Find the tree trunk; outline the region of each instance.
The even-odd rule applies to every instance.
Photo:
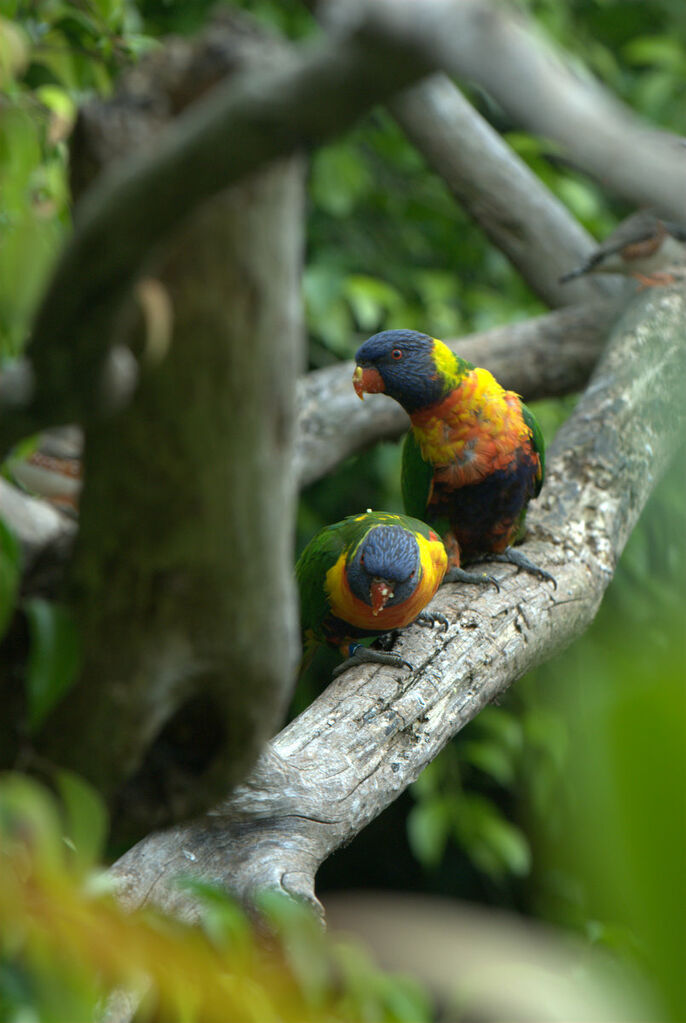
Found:
[[[301,370],[303,333],[299,298],[303,215],[303,167],[299,158],[280,162],[206,204],[181,227],[154,261],[147,284],[147,328],[143,332],[139,388],[125,410],[87,425],[80,529],[67,591],[84,643],[81,680],[46,722],[37,746],[41,754],[81,773],[96,785],[113,806],[115,830],[131,834],[205,808],[246,772],[284,714],[299,652],[292,576],[295,485],[293,458],[296,377]],[[161,125],[120,101],[116,111],[121,127],[115,141],[119,152],[147,137],[149,145]],[[240,43],[229,53],[238,67],[274,51],[251,41],[247,56]],[[181,90],[174,62],[158,89],[177,100]],[[97,125],[101,111],[94,111],[90,124]]]

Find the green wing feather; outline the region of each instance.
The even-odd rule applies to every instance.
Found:
[[[305,548],[297,561],[295,571],[299,591],[301,627],[303,635],[310,630],[317,638],[322,639],[321,627],[329,612],[329,604],[325,589],[326,574],[346,547],[346,530],[341,528],[346,523],[342,522],[322,529]]]
[[[521,406],[523,418],[532,435],[532,445],[535,452],[539,455],[541,470],[536,484],[535,497],[539,494],[544,481],[545,473],[545,441],[539,424],[533,412],[522,402]]]
[[[418,443],[415,436],[414,431],[410,430],[406,436],[403,444],[401,475],[401,488],[405,513],[419,519],[424,518],[430,493],[434,470],[432,464],[424,460]]]

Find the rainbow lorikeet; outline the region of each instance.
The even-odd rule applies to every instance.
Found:
[[[402,489],[406,513],[425,518],[441,532],[450,558],[446,581],[496,582],[492,577],[465,572],[459,564],[485,556],[490,560],[505,560],[554,583],[554,578],[510,546],[522,535],[527,503],[539,493],[543,482],[545,463],[543,436],[534,415],[514,392],[504,390],[490,373],[459,358],[441,341],[411,330],[388,330],[370,337],[357,351],[353,384],[360,398],[367,392],[384,392],[399,402],[410,416],[412,427],[403,444]]]
[[[423,611],[443,580],[447,565],[447,554],[439,536],[424,523],[414,518],[382,512],[369,512],[346,518],[319,531],[302,552],[296,565],[296,574],[300,595],[301,626],[307,662],[317,643],[325,642],[338,648],[348,658],[335,674],[356,663],[370,662],[412,667],[396,653],[366,648],[359,640],[370,639],[419,621],[423,624],[448,623],[443,615]]]

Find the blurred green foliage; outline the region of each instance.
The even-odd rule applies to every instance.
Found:
[[[143,999],[139,1018],[215,1021],[359,1021],[363,1023],[421,1023],[431,1017],[428,1000],[414,981],[381,973],[353,942],[328,940],[310,909],[277,893],[264,893],[259,904],[259,929],[226,893],[209,884],[188,878],[178,882],[193,893],[200,908],[199,926],[180,923],[148,909],[126,914],[114,898],[112,881],[99,868],[106,828],[106,815],[98,795],[82,780],[64,771],[56,779],[58,798],[35,782],[17,775],[0,777],[0,1018],[6,1022],[33,1020],[54,1023],[99,1019],[106,996],[116,987]]]
[[[157,42],[141,32],[142,18],[133,0],[0,0],[0,359],[16,354],[26,341],[31,315],[69,226],[70,218],[66,169],[68,136],[72,128],[78,103],[92,93],[109,94],[117,71]]]
[[[656,982],[668,1019],[686,1019],[683,972],[685,902],[682,863],[686,842],[680,783],[684,776],[684,472],[683,460],[669,473],[631,539],[595,625],[567,654],[532,674],[460,734],[413,786],[404,827],[427,888],[437,876],[450,895],[490,898],[568,926],[629,956]],[[210,990],[217,977],[243,963],[247,987],[231,989],[251,1018],[276,1018],[267,977],[284,998],[278,1018],[423,1020],[429,1011],[415,988],[378,974],[355,949],[329,949],[299,907],[267,902],[263,908],[277,937],[283,969],[259,960],[251,929],[240,911],[215,889],[195,886],[203,904],[202,939],[168,920],[121,920],[96,869],[106,829],[99,799],[76,778],[57,778],[60,800],[17,778],[0,785],[0,961],[0,1019],[90,1019],[109,983],[152,983],[148,1010],[183,1008],[184,1018],[212,1018],[207,1006],[168,976],[194,969]],[[312,368],[350,356],[363,338],[377,330],[404,325],[448,338],[534,315],[543,309],[512,268],[471,223],[385,111],[378,109],[341,139],[312,154],[309,184],[307,262],[303,285]],[[92,93],[109,94],[118,71],[171,32],[192,32],[203,24],[216,0],[0,0],[0,360],[18,352],[28,338],[31,314],[71,221],[66,170],[68,139],[77,105]],[[595,74],[648,121],[686,135],[686,6],[682,0],[519,0],[551,42],[573,56],[579,74]],[[383,444],[350,460],[303,495],[298,522],[299,549],[321,526],[367,507],[400,511],[398,446]],[[629,211],[590,182],[552,145],[520,131],[490,97],[472,88],[468,95],[542,180],[598,238]],[[49,605],[32,611],[34,652],[29,698],[35,725],[70,681],[77,656],[67,625]],[[318,30],[297,0],[245,0],[238,4],[274,30],[298,40]],[[0,632],[15,605],[19,570],[19,546],[0,524]],[[574,404],[568,399],[537,406],[548,441]],[[295,698],[302,705],[329,679],[331,663],[324,654]],[[42,917],[24,903],[27,878],[42,895]],[[457,872],[451,886],[446,868],[457,854],[468,859],[474,873]],[[112,952],[121,947],[136,952],[138,972]],[[383,869],[389,855],[387,842],[373,852]],[[4,926],[25,913],[26,928]]]

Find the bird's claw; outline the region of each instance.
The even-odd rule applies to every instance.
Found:
[[[486,560],[512,564],[544,581],[551,582],[556,590],[557,588],[557,582],[554,576],[531,561],[522,551],[508,547],[504,552],[496,554],[491,554],[486,556]]]
[[[350,668],[363,663],[379,664],[397,667],[407,667],[410,671],[414,670],[413,665],[398,654],[390,652],[386,652],[365,647],[360,644],[351,644],[349,657],[334,669],[332,676],[335,678]]]
[[[443,582],[453,583],[456,582],[467,583],[479,585],[493,585],[499,593],[500,587],[498,581],[494,576],[484,573],[469,572],[461,568],[450,568],[444,577]]]
[[[450,626],[450,621],[445,615],[439,612],[427,611],[422,611],[415,620],[416,624],[426,627],[432,628],[437,624],[442,626],[447,633]]]

